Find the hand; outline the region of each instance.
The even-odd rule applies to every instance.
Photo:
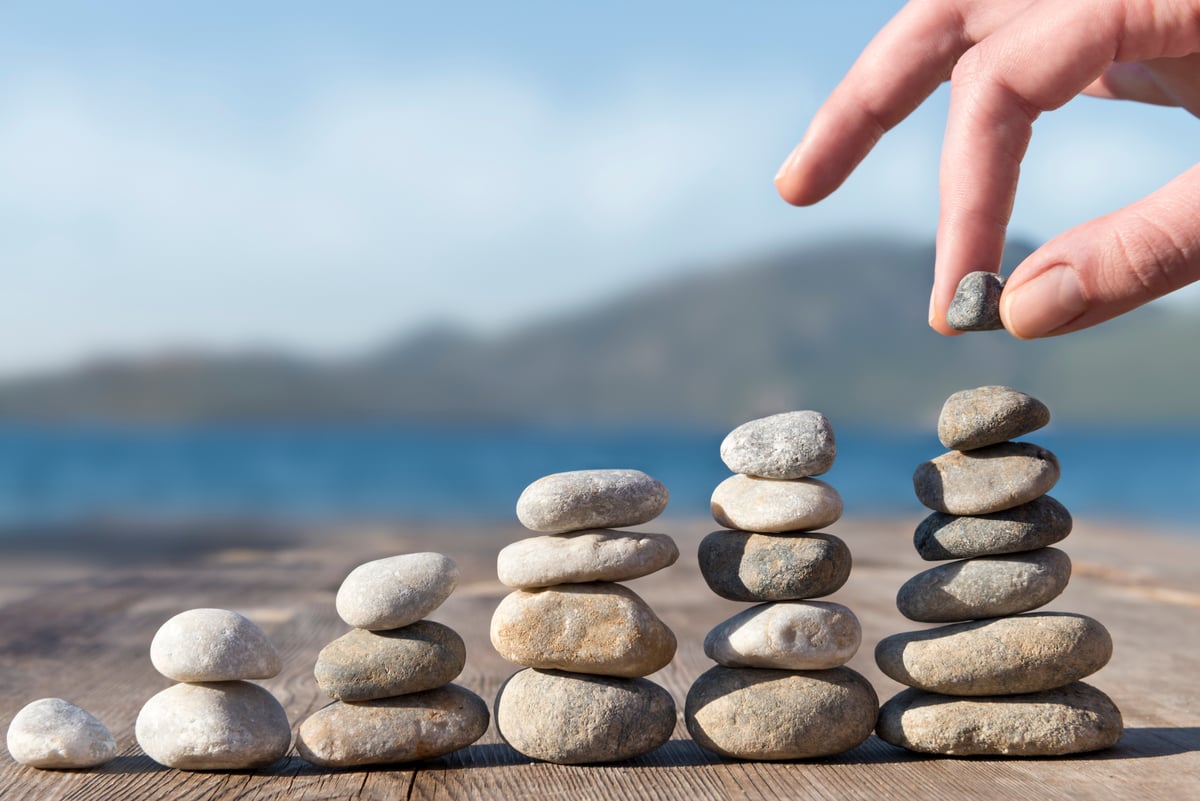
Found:
[[[885,132],[905,118],[947,78],[951,84],[951,100],[941,162],[939,217],[930,325],[943,334],[952,334],[944,316],[960,278],[974,270],[998,271],[1022,161],[1036,117],[1082,93],[1181,107],[1200,117],[1200,2],[1168,0],[912,0],[881,30],[816,114],[803,139],[776,176],[777,191],[791,204],[810,205],[834,192]],[[1008,331],[1021,338],[1056,335],[1098,324],[1200,278],[1200,166],[1196,166],[1144,199],[1061,234],[1030,255],[1009,277],[1001,302],[1001,317]]]

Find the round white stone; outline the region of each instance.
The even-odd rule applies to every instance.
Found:
[[[151,642],[150,655],[153,665],[161,674],[176,681],[191,682],[222,681],[272,678],[280,672],[281,664],[277,651],[261,628],[245,617],[235,612],[222,609],[201,608],[185,611],[171,618],[160,627]]]
[[[861,642],[861,627],[857,618],[851,610],[840,604],[815,601],[791,601],[758,605],[736,615],[716,626],[705,638],[704,649],[708,657],[727,667],[755,667],[788,670],[809,670],[828,669],[845,664],[857,651]]]
[[[711,511],[717,523],[730,529],[764,533],[798,531],[814,531],[836,522],[841,516],[844,507],[841,497],[831,485],[817,479],[779,480],[733,475],[719,484],[714,491],[711,500]]]
[[[647,575],[673,564],[678,559],[679,551],[672,538],[664,534],[597,530],[530,537],[508,545],[500,551],[497,561],[497,571],[500,581],[509,587],[520,588],[546,587],[562,583],[579,583],[597,581],[624,581]]]
[[[46,698],[32,702],[20,710],[11,721],[7,734],[6,743],[9,754],[19,763],[41,769],[73,769],[93,767],[106,763],[116,755],[117,747],[112,734],[98,719],[77,705],[59,698]]]
[[[460,577],[457,565],[448,557],[440,553],[424,552],[390,557],[365,563],[352,570],[337,592],[335,603],[338,614],[348,625],[373,631],[400,628],[421,620],[437,608],[451,595]]]

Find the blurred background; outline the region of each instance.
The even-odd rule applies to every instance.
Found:
[[[812,209],[791,209],[776,197],[771,179],[821,101],[900,3],[719,2],[165,3],[53,1],[8,6],[0,30],[0,252],[4,345],[0,350],[0,530],[9,548],[62,530],[187,523],[322,525],[343,521],[509,520],[520,489],[543,473],[593,467],[640,467],[673,491],[670,514],[705,517],[710,489],[727,474],[717,452],[723,433],[748,418],[802,407],[822,410],[835,425],[841,453],[827,479],[842,491],[849,514],[923,516],[909,481],[916,463],[941,453],[933,428],[944,397],[959,388],[1007,383],[1045,400],[1055,421],[1032,438],[1058,452],[1065,472],[1055,495],[1079,515],[1192,531],[1200,509],[1200,296],[1189,290],[1086,333],[1046,342],[1018,342],[999,332],[944,340],[926,327],[946,90],[942,90],[882,142],[840,192]],[[1006,270],[1050,236],[1148,193],[1196,162],[1197,122],[1180,111],[1080,99],[1038,121],[1015,206]]]

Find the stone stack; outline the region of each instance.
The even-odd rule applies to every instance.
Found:
[[[737,474],[722,482],[713,493],[711,507],[715,520],[728,528],[708,535],[699,546],[700,569],[710,589],[722,598],[759,604],[719,624],[705,637],[704,652],[718,664],[694,681],[685,703],[685,721],[692,738],[702,747],[730,758],[777,760],[824,756],[852,749],[870,736],[878,710],[878,697],[864,677],[844,665],[860,647],[861,629],[854,612],[840,604],[809,600],[831,594],[843,585],[851,572],[851,552],[840,538],[816,531],[839,520],[844,505],[835,488],[813,477],[827,472],[836,457],[836,443],[828,419],[816,412],[799,410],[744,423],[729,434],[721,445],[722,461]]]
[[[630,759],[654,749],[669,739],[676,722],[675,702],[665,689],[644,677],[668,665],[677,649],[674,634],[636,593],[617,582],[645,576],[675,563],[679,551],[669,535],[612,530],[650,522],[666,508],[669,493],[661,483],[638,470],[588,470],[554,474],[535,481],[520,495],[516,514],[526,528],[543,534],[508,545],[498,555],[497,570],[501,582],[516,589],[498,605],[491,623],[491,643],[505,659],[526,667],[506,680],[495,700],[495,717],[500,734],[511,747],[530,758],[561,764],[601,763]]]
[[[424,619],[450,596],[460,576],[455,562],[439,553],[412,553],[372,561],[356,567],[343,582],[335,598],[338,615],[354,629],[326,646],[318,655],[314,673],[320,688],[335,701],[306,718],[299,730],[296,747],[303,758],[320,766],[343,767],[410,762],[434,758],[470,745],[485,733],[490,717],[486,703],[473,692],[452,683],[465,666],[466,650],[462,638],[450,627]]]
[[[1068,536],[1073,522],[1065,507],[1046,494],[1060,477],[1057,457],[1035,444],[1009,441],[1043,427],[1050,419],[1043,403],[1011,388],[990,386],[956,393],[945,402],[938,424],[939,439],[951,451],[919,466],[913,478],[917,498],[934,512],[917,527],[914,546],[925,560],[956,560],[918,574],[901,587],[896,600],[900,612],[913,621],[950,625],[893,635],[880,642],[874,656],[883,673],[910,687],[884,704],[876,732],[887,742],[915,751],[959,755],[1059,755],[1103,749],[1114,744],[1123,732],[1120,712],[1106,694],[1079,680],[1104,667],[1113,651],[1110,635],[1100,623],[1080,614],[1032,612],[1058,596],[1066,588],[1072,568],[1068,556],[1050,545]]]

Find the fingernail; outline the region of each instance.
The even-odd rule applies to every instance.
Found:
[[[1059,264],[1045,271],[1033,279],[1018,286],[1004,291],[1001,298],[1001,315],[1008,330],[1017,337],[1026,339],[1052,335],[1078,318],[1086,311],[1086,301],[1076,271],[1067,264]]]
[[[935,317],[935,291],[931,289],[928,311],[928,324],[933,328]]]
[[[780,167],[774,179],[776,181],[780,180],[790,169],[793,163],[797,158],[803,142],[793,149]]]

